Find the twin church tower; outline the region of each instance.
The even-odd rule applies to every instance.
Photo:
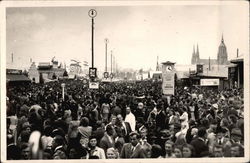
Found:
[[[222,65],[226,65],[230,62],[228,62],[228,57],[227,50],[226,46],[224,42],[223,35],[222,37],[221,44],[220,44],[217,55],[217,59],[210,59],[210,56],[209,59],[200,59],[199,52],[199,48],[197,44],[197,49],[195,53],[195,47],[193,47],[193,52],[191,62],[191,64],[203,64],[207,65],[210,64],[215,65],[213,64]]]

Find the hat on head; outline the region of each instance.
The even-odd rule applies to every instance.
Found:
[[[65,135],[65,133],[63,129],[59,128],[53,130],[51,135],[53,136],[51,137],[54,137],[58,135],[62,137],[66,136]]]
[[[143,108],[143,104],[144,103],[140,102],[139,101],[138,106],[142,106]]]
[[[228,116],[236,116],[237,117],[238,116],[238,112],[234,109],[228,111]]]
[[[171,137],[170,131],[166,129],[165,129],[160,132],[161,134],[161,139],[170,139]]]
[[[238,128],[233,128],[231,132],[231,136],[232,135],[242,136],[242,133],[240,129]]]
[[[147,129],[144,125],[139,128],[139,132],[147,131]]]
[[[220,108],[217,106],[219,105],[215,103],[215,104],[212,105],[212,107],[214,107],[216,109]]]
[[[136,135],[138,138],[139,134],[135,131],[133,131],[128,135],[131,136]]]
[[[220,126],[219,125],[216,129],[216,133],[215,131],[216,134],[221,133],[226,133],[228,131],[226,129]]]

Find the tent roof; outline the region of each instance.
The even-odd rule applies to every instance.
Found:
[[[7,81],[31,81],[29,78],[24,75],[11,74],[7,74],[6,77]]]

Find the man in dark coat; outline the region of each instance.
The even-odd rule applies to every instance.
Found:
[[[129,141],[129,134],[130,134],[132,130],[130,125],[129,123],[124,121],[122,116],[123,115],[119,114],[117,116],[117,126],[121,128],[122,132],[122,134],[124,137],[126,143],[130,142]]]
[[[190,144],[194,147],[196,155],[194,156],[197,157],[204,157],[209,155],[209,149],[206,143],[206,128],[204,127],[202,127],[198,129],[198,137],[196,139],[192,140]]]
[[[108,125],[106,128],[106,132],[100,141],[100,148],[104,149],[104,150],[106,154],[107,149],[113,147],[114,147],[115,143],[113,136],[113,129],[111,125]]]
[[[139,140],[138,138],[139,134],[135,132],[131,132],[129,136],[130,136],[130,141],[132,142],[124,144],[123,149],[122,147],[121,156],[119,157],[124,158],[146,158],[146,155],[144,150],[142,146],[141,144],[140,146]]]
[[[162,100],[158,100],[157,103],[157,107],[156,105],[157,110],[156,121],[156,127],[158,132],[164,129],[166,129],[166,115],[164,111],[163,110],[164,105]]]

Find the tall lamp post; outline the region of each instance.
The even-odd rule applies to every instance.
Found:
[[[113,51],[111,49],[111,70],[110,77],[112,81],[113,76],[112,69],[112,65],[113,53],[112,55]]]
[[[91,47],[92,51],[92,65],[89,71],[89,75],[91,79],[95,79],[96,77],[96,68],[94,68],[94,18],[96,17],[97,13],[97,11],[93,9],[90,9],[88,13],[89,17],[90,16],[92,20],[92,29],[91,27],[92,34],[91,41],[92,49]]]
[[[107,67],[107,45],[109,41],[106,37],[104,40],[105,44],[105,67],[104,78],[107,79],[109,75],[108,76]]]
[[[105,72],[107,72],[107,45],[109,41],[107,38],[103,41],[105,41]]]
[[[113,51],[111,49],[111,75],[112,73],[112,63],[113,61],[112,62],[113,58],[113,53],[112,55]]]

